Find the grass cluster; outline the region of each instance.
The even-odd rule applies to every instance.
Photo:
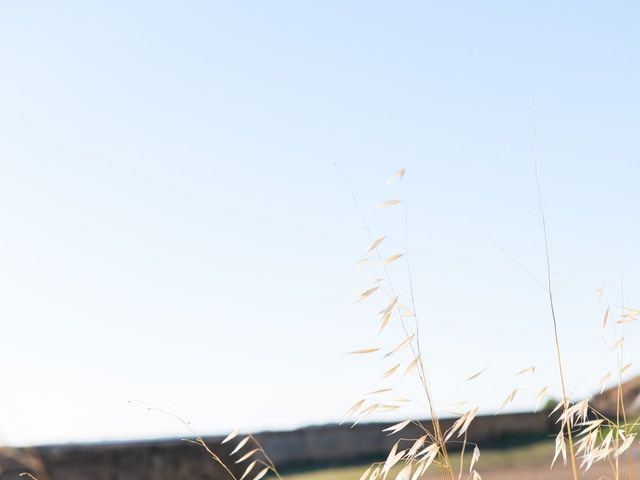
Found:
[[[384,459],[358,469],[360,480],[392,479],[399,480],[419,480],[428,476],[449,480],[481,480],[479,469],[480,447],[468,440],[468,430],[478,412],[478,406],[465,407],[451,427],[443,429],[435,407],[432,389],[423,361],[419,322],[415,302],[407,247],[398,249],[396,241],[390,246],[385,235],[372,232],[354,195],[352,195],[370,243],[364,250],[365,257],[356,262],[358,269],[371,274],[366,287],[356,295],[353,303],[378,302],[380,309],[375,323],[377,332],[381,333],[394,323],[403,334],[396,343],[386,346],[370,346],[353,350],[351,354],[361,356],[377,356],[382,353],[385,363],[377,383],[380,387],[363,395],[346,413],[346,418],[354,425],[378,413],[395,412],[401,421],[382,431],[388,435],[399,437]],[[573,401],[569,396],[559,333],[559,320],[556,312],[549,247],[549,238],[536,166],[536,179],[546,262],[546,279],[539,281],[547,297],[549,309],[549,329],[554,346],[561,398],[551,413],[558,419],[558,431],[551,449],[546,444],[534,452],[549,455],[552,467],[560,458],[574,480],[578,479],[597,462],[609,463],[612,478],[616,480],[633,477],[629,450],[635,440],[638,424],[627,419],[622,381],[623,375],[630,365],[624,362],[624,326],[636,320],[640,311],[623,307],[615,320],[608,307],[603,316],[602,329],[612,326],[617,337],[611,348],[616,352],[619,370],[602,378],[603,385],[614,377],[617,383],[616,416],[606,415],[592,407],[587,400]],[[248,462],[248,466],[238,480],[258,480],[269,473],[282,478],[272,462],[264,459],[266,452],[249,436],[240,440],[233,454],[241,455],[235,463]],[[396,376],[412,377],[420,384],[423,398],[419,400],[425,407],[424,416],[430,419],[428,425],[407,413],[403,405],[408,399],[400,397],[388,381]],[[408,291],[399,292],[388,267],[400,261],[405,261]],[[407,203],[392,197],[379,204],[380,208],[405,209],[405,220]],[[331,478],[354,478],[354,468],[330,471]],[[409,425],[416,425],[422,435],[405,439],[401,433]],[[320,473],[289,477],[293,479],[319,480],[328,477]],[[405,169],[400,169],[386,183],[399,183],[405,175]],[[500,409],[512,403],[517,393],[515,388],[505,399]],[[547,400],[547,386],[538,391],[538,403]],[[534,365],[516,374],[536,373]],[[482,460],[488,465],[497,458],[488,455]],[[481,375],[481,370],[466,380],[470,381]]]

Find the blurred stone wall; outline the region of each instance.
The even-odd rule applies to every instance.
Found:
[[[640,375],[624,383],[620,387],[615,386],[605,390],[599,394],[595,395],[590,402],[591,406],[611,418],[615,418],[618,410],[618,397],[621,393],[625,407],[625,414],[635,418],[640,416]]]
[[[42,480],[180,480],[214,480],[227,478],[216,464],[201,447],[180,440],[159,440],[141,442],[47,446],[38,447],[31,456],[35,461],[30,468],[25,466],[29,451],[13,451],[22,455],[23,459],[9,458],[17,455],[5,456],[0,480],[17,479],[18,474],[26,470],[31,471]],[[263,432],[255,435],[280,468],[303,467],[350,463],[360,461],[383,458],[399,436],[387,436],[380,431],[390,425],[385,423],[368,423],[354,427],[333,425],[317,426],[282,432]],[[469,431],[469,440],[478,443],[481,447],[489,447],[510,439],[540,438],[554,431],[554,426],[546,411],[534,414],[528,413],[476,417]],[[215,453],[226,459],[234,444],[220,446],[221,437],[210,437],[205,440]],[[418,437],[423,434],[413,425],[402,431],[402,437]],[[44,464],[46,472],[38,471],[38,459]],[[446,418],[442,421],[444,429],[454,421]]]

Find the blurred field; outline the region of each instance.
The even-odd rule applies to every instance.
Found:
[[[486,471],[487,469],[496,470],[512,469],[517,466],[537,466],[546,461],[548,464],[553,455],[553,442],[543,441],[526,446],[497,450],[487,450],[482,452],[478,469]],[[362,464],[353,466],[331,468],[285,475],[285,480],[358,480],[369,464]],[[452,459],[457,472],[460,464],[459,455],[455,455]],[[470,455],[465,455],[465,464],[469,465]]]
[[[484,479],[508,480],[562,480],[571,478],[570,470],[557,466],[551,471],[550,464],[553,454],[553,441],[542,441],[530,445],[496,450],[486,450],[482,452],[478,465],[478,469]],[[285,476],[285,480],[358,480],[369,464],[363,464],[354,466],[329,468],[312,471],[293,473]],[[595,480],[602,478],[611,478],[611,471],[608,463],[602,463],[595,466],[588,472],[581,475],[581,479]],[[639,478],[635,475],[640,473],[640,452],[636,449],[631,455],[631,478]],[[431,474],[423,478],[440,479],[439,473],[434,469]],[[468,479],[468,470],[462,472],[461,479]],[[460,464],[458,455],[455,461],[457,472]],[[469,458],[465,458],[465,464],[468,466]],[[388,479],[393,479],[395,475],[389,475]]]

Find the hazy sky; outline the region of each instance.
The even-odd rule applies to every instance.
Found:
[[[544,253],[532,163],[536,125],[541,182],[548,218],[562,342],[569,384],[576,398],[594,391],[598,378],[615,365],[600,337],[599,325],[607,303],[617,312],[623,287],[626,304],[640,305],[638,238],[639,123],[638,6],[632,2],[307,2],[22,1],[0,3],[0,322],[0,439],[16,443],[116,439],[186,434],[179,422],[127,402],[134,398],[178,413],[206,434],[235,429],[281,428],[337,420],[390,365],[382,360],[344,355],[357,347],[392,346],[403,338],[395,325],[377,337],[377,312],[386,301],[383,292],[356,306],[352,302],[376,268],[354,277],[354,266],[369,242],[345,180],[352,186],[374,235],[387,234],[383,255],[406,251],[404,206],[380,210],[375,204],[392,197],[406,201],[408,247],[427,369],[440,410],[452,401],[467,400],[492,414],[513,388],[521,388],[511,409],[533,408],[535,393],[545,384],[558,396],[551,325],[544,291],[516,262],[544,279]],[[406,264],[402,259],[389,268],[397,289],[406,295]],[[417,397],[414,378],[398,379],[393,384]],[[405,180],[385,186],[385,179],[405,165]],[[515,371],[536,364],[536,376],[514,377]],[[483,367],[488,370],[471,383],[463,380]],[[637,336],[630,332],[627,351],[638,347]],[[602,304],[595,303],[594,290],[605,287]]]

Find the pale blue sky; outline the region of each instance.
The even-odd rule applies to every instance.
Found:
[[[557,282],[567,279],[556,293],[569,380],[577,395],[588,394],[612,363],[598,334],[603,305],[595,305],[593,291],[604,286],[606,302],[619,306],[621,282],[629,305],[640,303],[638,240],[639,119],[638,6],[632,2],[42,2],[0,3],[0,313],[3,347],[0,351],[0,438],[16,443],[116,439],[185,434],[178,422],[127,403],[132,398],[175,411],[209,434],[236,428],[281,428],[335,420],[371,386],[387,364],[343,355],[356,347],[398,343],[398,331],[378,339],[375,314],[383,297],[358,307],[351,304],[367,276],[353,277],[353,265],[369,243],[343,179],[348,178],[374,231],[403,244],[403,208],[380,210],[374,204],[391,197],[407,200],[409,249],[428,369],[439,406],[465,399],[492,413],[514,387],[522,388],[512,408],[532,408],[536,391],[548,382],[557,396],[551,329],[543,291],[500,248],[506,249],[535,275],[544,276],[544,257],[532,164],[533,105],[538,133],[538,151]],[[405,181],[387,186],[384,180],[402,166],[408,167]],[[514,378],[513,373],[535,363],[540,371],[534,377]],[[400,288],[405,287],[403,261],[391,268]],[[463,380],[485,366],[489,370],[470,385]],[[384,254],[403,249],[387,241]],[[407,378],[400,386],[415,394]]]

